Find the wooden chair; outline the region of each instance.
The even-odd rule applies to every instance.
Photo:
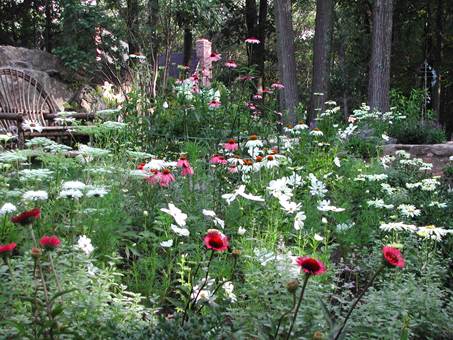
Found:
[[[29,138],[41,136],[52,137],[59,137],[77,134],[65,126],[57,126],[54,119],[58,117],[59,109],[52,97],[37,80],[20,70],[11,68],[0,68],[0,134],[9,133],[13,134],[16,138],[19,148],[24,146],[25,138]],[[80,113],[75,113],[70,116],[77,119],[89,119],[94,118],[94,114]],[[28,121],[40,126],[39,131],[24,129],[23,123]]]

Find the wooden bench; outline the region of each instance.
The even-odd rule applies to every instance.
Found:
[[[41,84],[35,79],[26,73],[20,70],[11,68],[0,68],[0,134],[10,133],[16,138],[16,142],[19,148],[23,147],[26,139],[40,136],[51,137],[59,137],[77,135],[78,133],[71,130],[71,126],[60,126],[56,125],[56,118],[61,117],[58,113],[59,109],[51,95],[47,93]],[[71,117],[80,120],[94,119],[94,114],[86,113],[74,113],[63,117],[67,118]]]

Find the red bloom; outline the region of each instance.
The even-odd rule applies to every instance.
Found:
[[[173,174],[172,175],[169,169],[163,169],[159,176],[159,183],[161,187],[168,187],[170,184],[176,180]]]
[[[143,170],[145,165],[145,163],[140,163],[137,167],[138,170]]]
[[[47,250],[53,250],[59,247],[61,243],[60,239],[57,236],[53,235],[51,236],[44,236],[41,238],[39,242],[41,246]]]
[[[222,252],[228,249],[229,245],[228,239],[224,234],[219,231],[215,229],[210,229],[204,238],[204,245],[209,249]]]
[[[223,145],[224,149],[225,149],[229,151],[234,151],[238,150],[239,146],[234,139],[230,139]]]
[[[14,250],[16,246],[16,242],[15,244],[14,242],[9,244],[4,245],[0,245],[0,256],[3,256],[10,255],[13,250]]]
[[[24,212],[18,215],[12,217],[11,220],[14,224],[15,223],[23,225],[31,224],[35,219],[39,219],[41,215],[41,211],[40,208],[34,208],[34,209],[27,211]]]
[[[326,271],[325,266],[322,262],[313,258],[306,256],[304,257],[299,257],[296,259],[297,265],[301,266],[301,271],[303,271],[307,274],[312,275],[320,275],[324,273]]]
[[[210,159],[209,163],[214,164],[227,164],[227,161],[226,161],[224,156],[216,154],[214,154]]]
[[[385,260],[388,265],[397,267],[402,268],[405,266],[405,261],[399,249],[392,247],[388,246],[384,246],[382,250],[383,254]]]

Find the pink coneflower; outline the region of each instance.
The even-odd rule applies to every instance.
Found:
[[[194,82],[198,82],[199,81],[199,77],[197,73],[194,73],[189,79]]]
[[[14,243],[4,244],[6,245],[0,245],[0,256],[9,256],[13,253],[12,252],[16,247],[16,243],[12,242]]]
[[[151,169],[150,171],[151,175],[145,179],[150,184],[154,185],[159,183],[160,182],[160,178],[161,174],[158,170],[154,169]]]
[[[246,39],[245,38],[245,42],[249,44],[260,44],[260,40],[255,37],[250,37]]]
[[[40,208],[34,208],[34,209],[27,211],[24,212],[18,215],[11,217],[11,221],[14,223],[24,225],[31,224],[34,220],[39,219],[41,215],[41,211]]]
[[[215,100],[215,99],[211,101],[208,105],[209,108],[219,108],[221,106],[221,102],[217,100]]]
[[[264,97],[260,94],[255,94],[254,96],[253,94],[253,99],[256,100],[260,100]]]
[[[212,62],[216,62],[220,60],[221,60],[221,54],[214,52],[209,56],[209,60]]]
[[[235,69],[233,68],[237,68],[237,65],[235,61],[233,60],[227,60],[229,61],[225,62],[224,66],[228,68]]]
[[[388,265],[401,268],[404,268],[405,264],[405,261],[399,249],[392,247],[388,246],[384,246],[382,250],[384,259]]]
[[[237,150],[238,150],[239,146],[234,139],[229,139],[226,144],[225,142],[223,146],[226,150],[233,152]]]
[[[268,93],[269,94],[273,93],[273,91],[267,88],[263,88],[261,92],[264,94],[264,93]]]
[[[190,167],[190,164],[188,160],[186,155],[181,155],[177,163],[177,167]]]
[[[222,252],[227,250],[229,246],[228,238],[224,234],[219,231],[215,229],[210,229],[204,237],[204,244],[208,249],[212,249],[213,251],[217,251]]]
[[[54,235],[50,236],[46,236],[46,235],[42,237],[39,242],[41,246],[47,250],[53,250],[59,247],[61,243],[60,239],[56,236]]]
[[[309,275],[319,275],[323,274],[326,270],[324,265],[323,262],[307,256],[303,257],[298,257],[296,260],[297,265],[301,267],[301,271],[302,271]]]
[[[181,174],[182,176],[193,175],[194,173],[193,169],[190,164],[188,160],[186,155],[181,155],[177,163],[177,167],[178,167],[182,168]]]
[[[274,83],[271,86],[272,89],[277,89],[277,90],[285,88],[284,87],[284,85],[282,83],[278,82]]]
[[[165,168],[165,170],[164,168],[160,174],[160,176],[159,183],[161,187],[168,187],[170,184],[171,183],[175,181],[175,177],[171,174],[170,170]]]
[[[224,157],[224,156],[216,154],[214,154],[211,158],[209,162],[212,164],[227,164],[227,162]]]
[[[256,107],[254,103],[248,102],[247,104],[246,102],[246,107],[251,110],[256,110]]]
[[[254,79],[256,77],[254,77],[250,75],[242,75],[238,77],[237,80],[240,81],[249,81]]]
[[[239,171],[237,166],[235,165],[230,165],[228,168],[228,172],[232,174],[237,173],[239,172],[237,171]]]

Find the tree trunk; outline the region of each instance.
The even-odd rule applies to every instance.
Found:
[[[185,65],[190,66],[191,56],[192,56],[193,42],[193,37],[192,32],[190,28],[185,28],[184,31],[183,55],[183,65]]]
[[[51,30],[52,32],[52,4],[53,6],[52,0],[47,0],[45,6],[45,48],[47,52],[51,53],[52,47],[52,35]]]
[[[249,66],[254,66],[256,69],[260,77],[264,77],[265,53],[265,45],[267,22],[268,0],[260,0],[259,7],[259,13],[257,13],[258,9],[257,10],[256,0],[246,0],[246,5],[245,10],[247,31],[248,37],[254,37],[260,40],[260,44],[252,44],[248,50],[249,56]]]
[[[298,103],[298,94],[296,74],[296,66],[294,50],[294,34],[292,24],[292,19],[291,0],[275,0],[275,16],[277,32],[278,63],[279,67],[280,79],[285,87],[280,93],[280,105],[282,110],[286,111],[285,119],[287,123],[294,124],[297,122],[296,111],[296,107]]]
[[[159,0],[148,0],[148,20],[150,36],[150,51],[149,55],[151,59],[152,71],[152,77],[153,77],[150,91],[152,96],[155,97],[157,93],[157,89],[158,65],[159,37],[158,38],[157,28],[159,21]]]
[[[138,27],[139,21],[138,23],[139,7],[138,0],[127,0],[127,40],[129,48],[129,54],[135,54],[139,52],[138,33],[139,29]]]
[[[372,43],[372,52],[369,70],[368,95],[368,104],[372,110],[376,110],[382,112],[387,112],[389,109],[390,71],[390,61],[391,53],[393,13],[393,0],[375,0],[373,8]]]
[[[331,42],[333,7],[333,0],[317,0],[315,30],[313,60],[313,71],[310,103],[309,107],[310,119],[311,124],[318,115],[318,114],[324,111],[324,104],[328,97],[329,73]]]

